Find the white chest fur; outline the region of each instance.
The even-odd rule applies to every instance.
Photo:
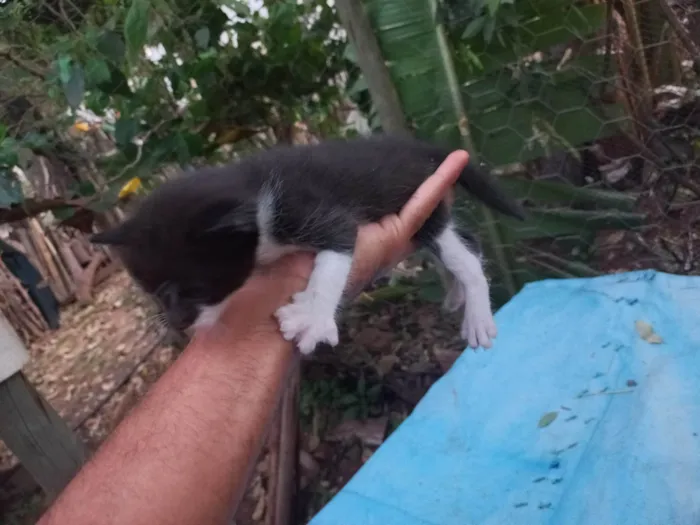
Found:
[[[256,251],[256,262],[262,264],[269,264],[282,257],[287,254],[299,251],[299,247],[287,245],[279,245],[273,238],[271,232],[274,215],[274,195],[272,191],[267,191],[262,193],[257,208],[257,224],[259,233],[258,244]]]

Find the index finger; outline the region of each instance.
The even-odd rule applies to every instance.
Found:
[[[400,222],[411,238],[419,230],[457,180],[459,176],[468,163],[469,155],[465,150],[458,150],[451,153],[436,170],[434,174],[427,178],[416,191],[399,213]]]

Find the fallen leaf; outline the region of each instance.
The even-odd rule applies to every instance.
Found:
[[[310,478],[312,478],[316,476],[320,470],[320,464],[315,460],[311,454],[304,450],[299,450],[299,465],[304,473]]]
[[[396,355],[390,354],[382,357],[377,364],[376,367],[377,372],[380,377],[383,377],[389,373],[393,368],[396,364],[400,363],[400,359]]]
[[[450,350],[435,350],[434,353],[435,357],[438,362],[444,374],[446,373],[457,360],[461,354],[461,352]]]
[[[341,423],[332,430],[328,436],[328,441],[344,441],[354,437],[358,438],[365,444],[371,446],[379,446],[383,442],[388,423],[388,416],[383,416],[376,418],[371,418],[363,421],[357,420],[351,420]]]
[[[554,411],[555,412],[549,412],[544,414],[540,419],[538,423],[538,428],[544,428],[548,426],[555,421],[558,416],[558,412]]]
[[[656,333],[653,328],[650,324],[646,322],[638,319],[635,323],[635,327],[640,337],[646,341],[651,344],[659,344],[663,343],[663,339]]]

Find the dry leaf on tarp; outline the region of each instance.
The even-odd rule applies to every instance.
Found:
[[[558,412],[554,411],[555,412],[549,412],[544,414],[540,419],[538,423],[538,428],[544,428],[548,426],[555,421],[558,416]]]
[[[655,332],[653,327],[648,323],[638,319],[635,323],[635,327],[640,337],[646,341],[651,344],[659,344],[663,343],[663,339]]]

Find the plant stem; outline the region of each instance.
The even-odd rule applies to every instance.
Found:
[[[480,162],[472,142],[469,130],[469,121],[465,110],[459,83],[452,58],[452,54],[442,24],[435,18],[435,31],[444,71],[449,89],[462,143],[469,153],[471,163]],[[484,205],[479,203],[478,209],[489,237],[494,257],[499,268],[506,289],[511,296],[517,292],[517,287],[512,275],[509,259],[504,248],[505,243],[493,212]],[[427,0],[429,8],[433,14],[437,12],[436,0]]]

